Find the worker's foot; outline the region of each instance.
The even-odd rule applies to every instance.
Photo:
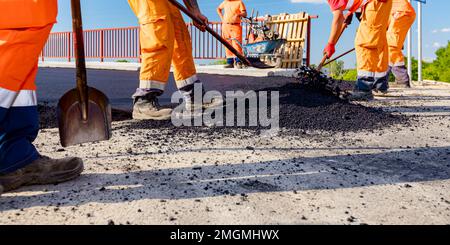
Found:
[[[244,67],[243,63],[239,61],[240,62],[236,62],[235,67],[238,69],[243,69]]]
[[[234,68],[234,64],[228,64],[224,66],[225,69],[229,69]]]
[[[77,178],[83,172],[83,163],[82,159],[73,157],[74,158],[52,159],[41,155],[39,158],[30,164],[12,173],[0,175],[0,183],[5,192],[14,190],[22,186],[54,184],[65,182]]]
[[[395,87],[400,88],[406,89],[411,88],[411,86],[410,82],[405,82],[407,83],[395,83]]]
[[[369,101],[374,99],[373,93],[370,90],[369,92],[365,91],[352,91],[346,98],[347,100],[352,101]]]
[[[213,109],[223,107],[224,102],[222,98],[220,97],[213,97],[210,102],[204,102],[200,104],[192,102],[193,101],[186,101],[186,110],[191,111],[201,110],[202,111],[209,109]]]
[[[183,94],[185,106],[183,112],[176,113],[175,117],[188,118],[202,116],[204,111],[208,109],[212,109],[216,108],[223,107],[224,102],[222,97],[214,97],[208,102],[204,102],[204,98],[205,92],[203,87],[200,81],[197,81],[196,83],[180,88],[180,92]],[[200,96],[197,99],[196,96]]]
[[[0,197],[3,193],[4,189],[2,185],[0,185]]]
[[[169,120],[171,117],[172,109],[166,108],[161,108],[158,102],[158,98],[156,94],[152,93],[145,96],[135,98],[135,101],[133,111],[133,119],[138,120]]]
[[[381,97],[386,96],[389,92],[389,90],[380,90],[374,89],[373,92],[375,96]]]

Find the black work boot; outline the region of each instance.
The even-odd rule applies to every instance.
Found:
[[[227,58],[227,65],[224,66],[225,69],[229,69],[234,68],[234,59],[232,58]]]
[[[3,193],[4,189],[2,185],[0,185],[0,197]]]
[[[140,120],[169,120],[171,117],[172,109],[168,108],[161,108],[158,102],[158,94],[153,92],[152,92],[147,95],[135,98],[133,112],[133,119]]]
[[[351,92],[352,93],[345,98],[349,100],[350,101],[370,101],[374,99],[374,96],[372,92],[370,91],[365,91],[355,90]]]
[[[239,69],[243,69],[244,67],[243,63],[241,61],[237,61],[235,65],[236,68]]]
[[[23,186],[54,184],[65,182],[77,178],[82,172],[84,167],[82,159],[76,157],[60,159],[53,159],[43,156],[41,156],[32,163],[12,173],[0,175],[0,189],[3,188],[5,192],[11,191]]]

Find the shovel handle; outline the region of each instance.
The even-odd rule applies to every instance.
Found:
[[[350,50],[340,55],[339,55],[331,60],[328,61],[323,64],[323,66],[325,66],[337,60],[350,53],[356,50],[354,49],[356,48],[354,48]]]
[[[79,95],[79,99],[81,114],[83,121],[88,121],[88,94],[87,77],[85,55],[84,43],[83,30],[81,7],[80,0],[71,0],[72,20],[73,24],[74,40],[75,51],[76,65],[76,78],[77,88]]]
[[[229,50],[235,55],[244,63],[247,65],[251,66],[252,65],[250,61],[238,51],[228,42],[220,35],[207,25],[206,26],[205,28],[207,32],[208,32],[219,41]],[[193,21],[198,23],[203,24],[203,21],[193,14],[185,7],[175,0],[169,0],[169,2],[179,9],[192,19]]]

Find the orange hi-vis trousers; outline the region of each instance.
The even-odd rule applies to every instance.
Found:
[[[169,78],[171,63],[174,69],[174,75],[178,89],[192,84],[197,81],[196,70],[192,52],[192,46],[188,29],[179,10],[166,0],[128,0],[132,9],[138,18],[140,25],[140,39],[142,64],[140,74],[140,89],[151,89],[164,90]]]
[[[222,26],[222,37],[228,41],[240,54],[243,54],[242,46],[241,45],[243,40],[242,33],[242,27],[241,23],[231,24],[224,23]],[[226,49],[226,58],[236,58],[236,55],[230,51],[231,50]]]
[[[407,0],[394,0],[394,2],[405,2],[402,4],[395,4],[391,12],[389,27],[387,34],[389,49],[389,65],[393,67],[396,66],[405,66],[404,57],[402,50],[407,35],[416,18],[416,14],[414,9],[411,5]]]
[[[357,32],[355,44],[357,60],[358,80],[356,87],[359,90],[366,91],[370,91],[373,89],[384,90],[388,89],[387,77],[389,65],[388,45],[386,32],[388,28],[390,15],[392,6],[392,0],[372,0],[365,5],[363,9],[361,22]]]
[[[32,143],[38,135],[39,126],[37,105],[35,80],[38,69],[38,57],[45,44],[53,25],[56,21],[57,9],[57,0],[0,0],[0,174],[12,172],[31,163],[40,156]]]

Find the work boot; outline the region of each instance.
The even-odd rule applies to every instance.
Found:
[[[193,84],[184,87],[180,89],[180,92],[182,92],[186,105],[186,111],[204,110],[221,107],[223,106],[223,99],[218,97],[213,98],[210,102],[205,103],[204,101],[203,103],[203,97],[205,93],[205,91],[200,81],[198,81]],[[197,93],[199,93],[201,97],[202,98],[199,98],[197,103],[195,99],[195,89],[196,85],[202,87],[198,89]],[[202,102],[199,104],[198,102],[200,102]]]
[[[399,88],[408,89],[406,88],[411,88],[411,85],[409,81],[405,83],[401,82],[400,84],[400,82],[396,82],[395,85],[395,87]]]
[[[370,91],[362,91],[356,90],[352,92],[350,92],[352,93],[345,98],[349,100],[350,101],[370,101],[374,99],[374,96],[372,92]]]
[[[172,109],[168,108],[163,108],[159,105],[158,98],[156,93],[150,93],[145,96],[135,98],[134,106],[133,111],[133,119],[138,120],[169,120],[171,117]]]
[[[3,193],[4,189],[2,185],[0,185],[0,197]]]
[[[374,89],[373,92],[375,96],[380,96],[378,97],[386,96],[389,92],[389,90],[384,90]]]
[[[227,65],[224,66],[225,69],[229,69],[234,68],[234,62],[235,64],[234,58],[227,58],[226,63],[227,61]]]
[[[239,61],[237,63],[236,61],[235,67],[238,69],[243,69],[244,67],[243,63]]]
[[[83,163],[82,159],[78,158],[51,159],[51,158],[44,156],[40,156],[39,158],[30,164],[12,173],[0,175],[0,184],[3,188],[5,192],[11,191],[23,186],[55,184],[65,182],[77,178],[83,172]]]

